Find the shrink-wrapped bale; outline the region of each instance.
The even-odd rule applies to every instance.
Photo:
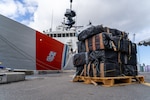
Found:
[[[87,28],[82,30],[78,33],[79,35],[78,34],[78,39],[79,41],[83,41],[88,38],[92,36],[100,33],[103,32],[111,33],[113,36],[119,36],[125,38],[123,39],[128,39],[128,34],[119,30],[106,27],[101,26],[103,25],[98,25],[96,26],[91,26]]]
[[[78,53],[82,52],[86,52],[85,43],[84,41],[78,41],[77,43],[78,49]]]
[[[119,30],[106,27],[104,27],[104,32],[106,32],[110,33],[114,36],[124,37],[122,38],[127,39],[128,39],[128,34]]]
[[[96,73],[96,68],[93,63],[89,62],[89,63],[84,65],[84,67],[82,76],[89,76],[92,77],[97,75],[95,74],[94,76],[94,73]]]
[[[79,75],[93,77],[115,77],[123,75],[130,76],[134,76],[138,75],[137,70],[137,57],[136,55],[137,51],[136,44],[131,42],[128,38],[128,34],[119,30],[105,27],[104,29],[101,25],[97,25],[99,26],[92,26],[80,32],[80,33],[78,36],[78,38],[79,42],[77,43],[78,47],[78,54],[75,55],[73,61],[75,67],[77,67],[77,71],[76,69],[77,75]]]
[[[81,75],[82,72],[84,68],[84,66],[79,66],[77,67],[76,68],[76,75]]]
[[[112,36],[111,38],[114,43],[115,46],[117,51],[120,51],[121,39],[123,38],[116,36]]]
[[[101,50],[97,51],[94,51],[90,52],[89,57],[90,59],[89,60],[93,62],[94,61],[96,60],[105,62],[109,62],[113,63],[111,62],[117,63],[118,61],[118,52],[116,52],[109,50]]]
[[[117,51],[128,53],[129,53],[129,51],[131,48],[131,42],[127,39],[125,39],[121,37],[116,36],[112,36],[111,38],[114,43],[115,46]]]
[[[88,64],[89,60],[89,53],[87,52],[80,52],[82,53],[75,54],[73,58],[73,63],[75,67],[81,66],[85,64]]]
[[[129,76],[137,76],[138,75],[137,66],[135,65],[123,65],[123,67],[122,71],[124,75]]]
[[[137,52],[137,48],[135,43],[130,42],[131,46],[131,54],[136,54]],[[129,52],[130,52],[130,51],[129,50]]]
[[[107,32],[103,32],[98,34],[97,34],[85,40],[85,43],[86,51],[92,51],[106,49],[114,49],[113,46],[112,42],[114,41],[111,41],[111,35],[106,33]]]
[[[120,59],[121,57],[121,63],[124,64],[133,65],[137,65],[137,55],[135,54],[128,55],[124,53],[121,53],[120,57],[121,55]]]
[[[125,39],[121,39],[120,47],[120,51],[123,52],[128,53],[130,48],[129,49],[130,43],[130,41]]]
[[[120,75],[121,73],[120,72],[120,68],[118,64],[119,63],[107,63],[101,62],[100,65],[100,77],[116,77]]]
[[[99,76],[100,76],[100,70],[101,70],[99,66],[100,66],[100,62],[103,62],[107,67],[107,63],[110,64],[108,63],[117,64],[118,62],[118,53],[110,50],[100,50],[98,51],[94,51],[90,52],[89,57],[89,61],[92,62],[93,66],[94,65],[96,69],[96,75]],[[108,66],[105,71],[110,68],[107,68],[110,66]],[[118,64],[116,67],[117,69]],[[109,75],[108,72],[107,75]]]
[[[137,65],[137,55],[136,54],[132,54],[128,56],[125,58],[126,63],[129,65]]]
[[[88,38],[96,34],[98,34],[105,31],[104,30],[104,29],[102,25],[96,25],[98,26],[94,26],[88,27],[89,28],[82,30],[83,31],[79,32],[78,39],[79,41],[83,41]]]
[[[94,63],[95,62],[91,63],[90,63],[85,66],[84,67],[83,72],[85,72],[81,75],[85,76],[96,77],[116,77],[121,75],[121,71],[120,70],[121,68],[118,63],[112,63],[108,62],[110,63],[106,62],[97,62],[96,66]]]

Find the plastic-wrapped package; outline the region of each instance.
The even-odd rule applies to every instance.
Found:
[[[101,62],[100,65],[100,77],[115,77],[120,76],[121,72],[120,74],[120,68],[118,64],[119,63],[105,63]]]
[[[88,64],[89,62],[89,53],[87,52],[80,52],[82,53],[75,54],[73,58],[73,63],[75,67],[81,66],[85,64]]]
[[[96,60],[104,62],[109,62],[113,63],[111,62],[117,63],[118,61],[118,52],[116,52],[109,50],[101,50],[97,51],[94,51],[90,52],[89,57],[89,61],[93,61]]]
[[[77,75],[87,76],[92,77],[115,77],[123,75],[131,76],[135,76],[138,75],[137,68],[137,54],[136,56],[137,51],[136,44],[131,42],[128,38],[128,34],[124,32],[120,31],[116,29],[107,28],[107,27],[104,28],[100,25],[96,26],[92,26],[82,30],[78,36],[79,41],[78,44],[78,55],[77,53],[74,57],[74,64],[76,68],[77,66]]]
[[[84,41],[78,41],[77,44],[78,49],[78,53],[82,52],[86,52],[85,43]]]
[[[121,53],[121,58],[120,56],[121,60],[121,63],[124,64],[133,65],[137,65],[137,55],[135,54],[128,55],[124,53]]]
[[[131,44],[131,54],[136,54],[137,52],[137,48],[135,43],[130,42]]]
[[[105,31],[104,30],[104,29],[102,25],[98,25],[96,26],[91,26],[86,29],[85,29],[78,33],[78,39],[79,41],[83,41],[88,38],[94,35],[98,34]]]
[[[128,34],[119,30],[106,27],[104,27],[104,32],[110,33],[114,36],[118,36],[124,38],[124,39],[128,39]]]
[[[129,76],[134,76],[138,75],[137,66],[135,65],[123,65],[122,71],[124,75]]]
[[[85,43],[86,51],[92,51],[104,49],[113,49],[112,42],[114,41],[111,41],[111,34],[107,34],[106,32],[102,32],[102,33],[97,34],[85,40]]]

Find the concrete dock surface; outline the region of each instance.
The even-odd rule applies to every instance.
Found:
[[[59,73],[55,73],[39,75],[34,75],[26,76],[26,79],[27,80],[18,82],[6,84],[0,84],[0,100],[150,100],[150,87],[145,85],[139,84],[135,84],[122,86],[108,87],[104,87],[100,85],[96,86],[95,86],[91,84],[85,84],[77,82],[71,82],[73,75],[76,72],[72,71],[65,71],[67,72]],[[146,82],[150,82],[150,73],[143,73],[145,72],[139,74],[145,76],[145,80]]]

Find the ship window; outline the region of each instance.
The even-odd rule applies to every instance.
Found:
[[[61,37],[61,34],[58,34],[58,37]]]
[[[51,37],[53,37],[53,34],[50,34]]]
[[[56,34],[53,34],[53,37],[56,37]]]
[[[47,36],[50,36],[50,34],[47,34]]]
[[[70,34],[66,33],[66,37],[69,37],[69,35]]]
[[[72,36],[76,36],[75,32],[74,34],[73,32],[74,35]]]
[[[70,37],[73,37],[73,33],[70,33]]]
[[[65,34],[63,32],[62,36],[65,37]]]

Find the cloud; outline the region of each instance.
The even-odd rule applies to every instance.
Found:
[[[131,38],[129,39],[133,39],[133,34],[135,33],[136,38],[136,42],[137,42],[148,37],[150,37],[150,27],[149,29],[150,23],[150,12],[149,14],[150,6],[150,1],[148,0],[97,0],[73,0],[73,10],[75,10],[77,14],[76,21],[77,21],[76,25],[87,25],[89,21],[89,20],[95,25],[102,24],[105,26],[111,27],[112,28],[116,28],[130,33],[129,37]],[[41,31],[51,28],[49,27],[53,27],[53,31],[57,25],[60,25],[63,20],[66,9],[70,7],[70,3],[68,2],[71,0],[1,0],[0,3],[0,13],[14,19],[27,25],[37,30]]]
[[[53,27],[53,29],[63,21],[64,13],[67,7],[68,9],[69,5],[69,1],[67,0],[37,0],[38,4],[38,7],[35,13],[34,14],[34,22],[32,22],[28,25],[40,31],[41,31],[51,28],[52,25]]]
[[[1,0],[0,3],[0,13],[10,18],[20,22],[27,25],[32,21],[33,21],[32,18],[33,20],[33,15],[37,7],[37,3],[33,0],[30,0],[30,3],[29,0]]]
[[[12,0],[1,0],[0,3],[0,13],[7,16],[11,17],[13,15],[14,17],[17,9],[15,2]]]

